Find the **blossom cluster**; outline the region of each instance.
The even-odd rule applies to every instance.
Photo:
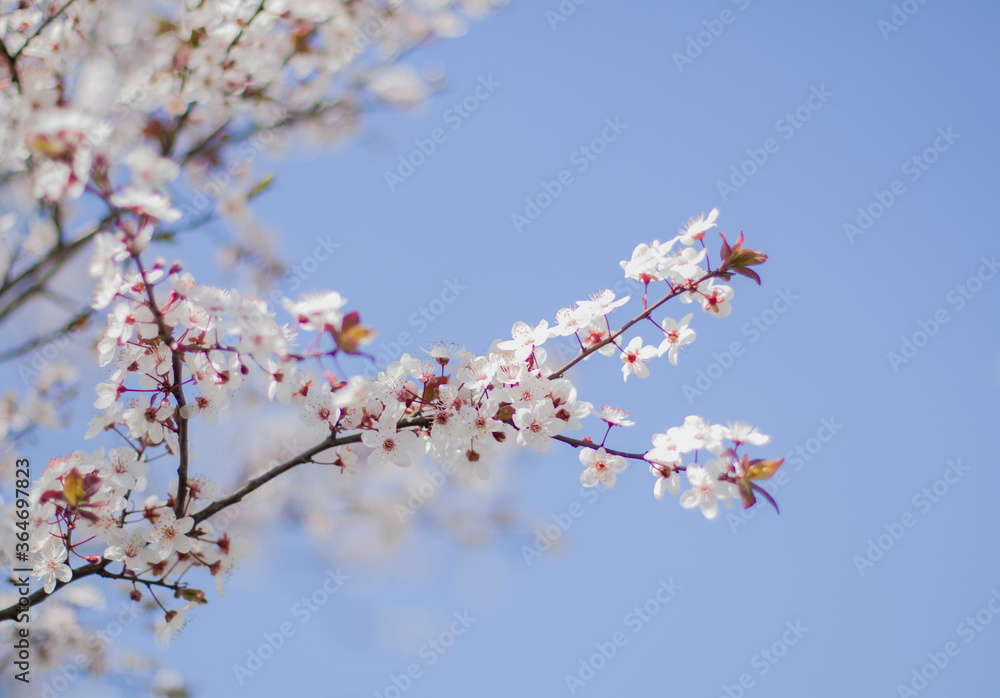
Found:
[[[589,355],[619,353],[624,378],[649,376],[647,361],[664,354],[676,365],[678,350],[694,340],[690,314],[678,322],[669,317],[658,323],[650,316],[666,299],[699,300],[705,313],[724,315],[733,291],[713,280],[739,272],[739,254],[759,265],[764,256],[724,243],[721,266],[714,271],[688,263],[707,256],[700,234],[713,225],[717,212],[693,221],[673,241],[639,246],[622,268],[628,276],[667,285],[667,293],[615,331],[609,315],[629,301],[605,290],[557,312],[555,325],[515,323],[509,340],[496,340],[485,355],[440,344],[421,359],[405,354],[372,381],[357,375],[343,381],[330,372],[318,380],[305,367],[306,362],[360,355],[374,336],[338,292],[316,292],[282,304],[293,322],[280,324],[264,300],[198,283],[180,264],[158,260],[147,270],[142,262],[150,225],[170,204],[131,203],[116,234],[100,234],[90,271],[101,280],[93,306],[108,308],[106,328],[98,345],[98,363],[111,369],[109,380],[98,385],[88,438],[114,428],[129,442],[105,455],[103,449],[54,460],[34,488],[31,537],[39,554],[36,573],[48,592],[71,578],[67,550],[93,563],[122,562],[121,578],[179,589],[177,581],[192,565],[208,568],[222,592],[222,576],[236,564],[240,550],[225,537],[213,538],[204,512],[221,499],[218,487],[186,472],[187,422],[196,416],[213,426],[254,374],[264,381],[269,399],[294,407],[342,471],[355,471],[359,441],[367,452],[366,467],[407,466],[419,456],[459,465],[460,472],[484,479],[501,451],[523,445],[543,453],[555,439],[580,449],[583,485],[613,487],[628,458],[645,460],[656,479],[655,496],[680,492],[679,473],[684,471],[691,486],[680,498],[683,508],[699,506],[708,519],[737,495],[752,505],[755,479],[768,476],[781,462],[739,460],[738,447],[764,445],[768,440],[746,424],[712,425],[695,416],[653,438],[653,449],[642,455],[606,449],[611,427],[631,425],[623,411],[605,407],[599,412],[580,397],[565,371]],[[132,499],[146,488],[147,453],[160,446],[182,462],[167,498]],[[552,337],[575,335],[581,354],[559,370],[547,365],[544,343]],[[601,444],[565,437],[593,413],[608,426]],[[644,319],[656,326],[659,341],[644,347],[640,335],[622,347],[622,334]],[[101,555],[82,556],[75,549],[97,540],[106,547]],[[177,611],[167,611],[165,627],[176,628]],[[299,335],[315,334],[306,349],[298,349]],[[699,450],[716,457],[698,465]],[[695,452],[695,462],[683,465],[683,455]],[[678,241],[684,249],[669,252]]]
[[[206,518],[237,500],[224,498],[216,485],[187,473],[187,422],[196,416],[213,426],[249,380],[264,381],[268,398],[298,410],[302,422],[321,440],[313,453],[325,452],[342,471],[355,472],[360,442],[367,468],[405,467],[421,456],[457,465],[462,475],[489,478],[491,465],[503,451],[522,445],[544,453],[554,439],[581,449],[582,485],[613,487],[628,458],[645,461],[655,478],[654,495],[679,494],[682,471],[692,487],[680,496],[682,508],[700,507],[707,519],[738,495],[748,507],[763,490],[752,481],[772,475],[781,461],[749,460],[738,448],[765,445],[769,439],[741,421],[723,427],[694,416],[652,438],[654,448],[643,454],[629,454],[605,446],[612,427],[632,425],[624,411],[581,400],[566,370],[591,355],[619,353],[624,377],[648,377],[647,361],[664,353],[676,365],[677,350],[694,340],[690,314],[678,322],[668,317],[658,324],[651,316],[667,299],[699,300],[704,311],[719,317],[732,295],[730,288],[713,282],[766,259],[762,254],[723,242],[721,267],[713,271],[687,262],[707,255],[702,239],[690,231],[711,228],[717,213],[694,220],[672,242],[638,246],[623,271],[646,283],[663,282],[667,293],[615,331],[609,315],[630,300],[606,290],[557,312],[555,325],[515,323],[509,340],[495,340],[485,355],[441,344],[419,358],[405,354],[373,380],[357,375],[343,381],[328,371],[321,380],[310,373],[306,363],[360,356],[374,335],[337,291],[313,293],[282,303],[293,322],[280,324],[264,300],[198,283],[180,264],[157,260],[148,270],[143,263],[148,224],[170,207],[168,201],[155,209],[139,202],[123,213],[117,234],[101,233],[90,271],[101,280],[93,306],[107,308],[107,326],[97,347],[99,364],[110,368],[110,379],[98,386],[88,438],[114,428],[128,445],[54,460],[32,490],[30,537],[37,552],[35,573],[48,593],[72,578],[69,552],[98,567],[98,574],[176,590],[191,604],[205,601],[202,593],[178,581],[192,567],[206,567],[223,593],[223,578],[247,551],[224,536],[215,537]],[[181,463],[167,497],[138,499],[150,468],[146,455],[160,447]],[[572,334],[579,341],[580,355],[559,369],[547,365],[546,340]],[[601,442],[564,436],[596,414],[608,427]],[[644,319],[658,331],[658,349],[636,337],[623,347],[619,338]],[[166,610],[162,627],[167,636],[183,622],[182,610]],[[99,555],[80,553],[96,541],[105,548]],[[299,349],[300,335],[314,335],[306,348]],[[111,562],[123,564],[120,573],[109,572]],[[715,457],[699,465],[699,451]],[[684,249],[669,252],[678,241]]]

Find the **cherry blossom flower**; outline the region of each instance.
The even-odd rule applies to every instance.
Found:
[[[516,407],[531,405],[548,395],[552,388],[550,381],[532,375],[524,371],[516,384],[503,389],[501,395]]]
[[[585,348],[591,349],[607,339],[610,336],[604,316],[600,316],[591,320],[586,327],[581,338]],[[609,342],[596,351],[603,356],[613,356],[616,350],[614,344]]]
[[[621,354],[621,359],[623,363],[622,370],[624,380],[627,381],[629,375],[634,375],[640,378],[645,378],[649,376],[648,361],[657,355],[657,349],[651,346],[643,346],[643,341],[641,337],[634,337]]]
[[[563,336],[568,336],[583,330],[591,318],[590,314],[585,312],[581,312],[580,308],[571,308],[567,307],[559,310],[556,314],[556,318],[557,324],[551,327],[549,330],[550,337]]]
[[[334,400],[331,387],[328,383],[324,382],[321,386],[310,389],[300,416],[303,422],[319,434],[328,434],[332,432],[340,419],[341,411],[334,406]]]
[[[119,404],[114,404],[99,413],[89,420],[88,425],[88,429],[84,436],[84,439],[89,439],[112,427],[118,421],[124,408]]]
[[[671,364],[676,366],[678,353],[681,348],[693,342],[696,337],[696,333],[687,327],[694,313],[687,315],[678,322],[668,317],[662,321],[661,326],[666,336],[659,346],[658,351],[658,357],[668,352],[668,357]]]
[[[727,423],[727,438],[739,445],[748,444],[755,446],[759,446],[766,445],[770,440],[769,436],[759,433],[758,429],[742,421],[737,421]]]
[[[513,339],[500,342],[497,346],[500,350],[513,352],[515,357],[518,361],[525,361],[531,354],[535,347],[543,344],[549,336],[548,321],[542,320],[539,325],[533,328],[525,323],[519,321],[513,325],[511,332]]]
[[[181,217],[181,212],[171,207],[171,201],[161,193],[135,186],[130,186],[122,192],[111,197],[111,203],[117,207],[168,223],[178,221]]]
[[[181,606],[179,610],[171,610],[166,612],[163,620],[157,622],[156,631],[157,642],[168,648],[172,638],[178,634],[187,622],[184,612],[198,606],[196,602],[187,602]]]
[[[356,465],[359,459],[350,446],[344,445],[333,450],[333,458],[331,465],[338,467],[342,473],[357,474]]]
[[[369,89],[382,100],[408,107],[412,107],[423,101],[427,92],[427,88],[417,72],[411,66],[397,65],[379,72],[370,78],[368,85]]]
[[[457,373],[458,377],[470,390],[480,390],[486,388],[492,381],[496,373],[496,364],[487,357],[479,356],[463,362]]]
[[[218,560],[213,564],[211,569],[214,576],[217,590],[220,596],[225,596],[225,580],[233,569],[238,569],[241,560],[251,555],[253,551],[253,545],[246,538],[238,538],[231,540],[227,534],[223,534],[216,542],[220,553]]]
[[[218,485],[213,482],[205,475],[193,475],[188,477],[186,482],[189,500],[205,503],[216,500],[220,496],[221,491]],[[168,490],[175,499],[179,482],[177,477],[171,479]]]
[[[93,160],[92,151],[85,146],[86,138],[93,128],[93,119],[81,113],[67,109],[46,111],[36,115],[36,123],[26,135],[25,141],[29,151],[42,159],[34,169],[34,197],[56,201],[79,198],[90,179],[90,171]]]
[[[123,159],[124,163],[128,165],[132,172],[134,182],[149,189],[157,189],[176,178],[180,172],[179,166],[170,159],[162,157],[150,148],[142,147],[132,152]]]
[[[683,245],[688,246],[695,244],[695,242],[703,240],[705,233],[712,228],[717,226],[715,222],[719,214],[718,208],[713,208],[710,212],[707,217],[703,214],[695,218],[690,219],[685,228],[681,229],[680,241]]]
[[[164,560],[173,553],[186,553],[190,551],[193,541],[185,535],[194,526],[194,519],[188,516],[178,520],[172,510],[167,509],[161,513],[149,536],[160,559]]]
[[[362,433],[362,441],[364,445],[373,449],[368,459],[368,466],[377,466],[390,462],[402,467],[408,467],[412,461],[412,455],[410,451],[416,445],[417,435],[409,430],[397,431],[397,420],[389,410],[385,410],[378,421],[376,430],[367,430]]]
[[[145,475],[149,472],[150,466],[145,462],[137,459],[135,451],[130,446],[123,446],[109,451],[107,463],[102,469],[103,479],[108,483],[126,490],[136,489],[141,490],[145,488]]]
[[[137,405],[125,410],[123,417],[125,423],[128,427],[131,435],[136,438],[148,438],[149,442],[153,444],[159,443],[164,440],[165,431],[164,422],[174,414],[175,408],[168,400],[162,400],[157,407]]]
[[[151,564],[156,562],[160,559],[155,549],[150,543],[151,528],[147,526],[140,526],[132,529],[128,536],[120,540],[114,545],[108,546],[103,554],[103,558],[115,561],[123,562],[128,569],[134,572],[141,572]]]
[[[687,467],[686,473],[692,489],[685,491],[681,496],[680,503],[683,508],[688,509],[700,507],[705,518],[710,520],[716,518],[718,511],[718,501],[722,501],[728,509],[731,505],[731,501],[735,493],[735,486],[731,483],[718,480],[721,469],[717,461],[713,460],[702,466],[691,465]]]
[[[657,500],[662,499],[663,495],[668,492],[673,495],[677,495],[680,491],[680,479],[677,470],[671,469],[666,469],[660,466],[650,464],[650,473],[657,477],[654,487],[654,495]],[[670,474],[665,474],[665,470]]]
[[[513,418],[514,423],[518,430],[517,441],[519,445],[528,445],[540,452],[544,452],[548,449],[550,437],[560,431],[562,422],[557,418],[551,402],[547,401],[542,401],[529,407],[523,407],[516,409]]]
[[[578,305],[581,311],[589,314],[593,317],[606,316],[616,308],[626,304],[630,299],[629,295],[615,301],[615,293],[609,289],[593,294],[588,301],[578,301]]]
[[[341,310],[347,302],[338,292],[314,292],[306,294],[297,302],[285,297],[283,304],[286,310],[295,318],[297,323],[305,330],[324,332],[333,330],[338,326],[343,317]]]
[[[716,317],[720,318],[728,316],[732,309],[731,303],[734,293],[732,288],[725,285],[709,283],[708,288],[704,290],[704,296],[702,299],[702,306],[705,311]]]
[[[634,425],[634,421],[627,419],[630,415],[630,413],[620,408],[614,407],[607,405],[603,405],[599,411],[591,409],[591,414],[597,416],[609,425],[625,427]]]
[[[113,381],[98,384],[95,389],[98,397],[93,404],[95,408],[103,410],[114,407],[120,397],[126,390],[122,381]]]
[[[267,391],[268,399],[272,401],[277,399],[279,403],[286,406],[290,404],[292,392],[298,387],[294,377],[296,373],[293,362],[289,361],[277,362],[269,358],[265,363],[265,369],[271,378]]]
[[[446,365],[451,361],[460,357],[467,353],[465,349],[452,344],[440,342],[433,346],[430,350],[420,349],[441,365]]]
[[[197,415],[201,417],[207,425],[215,425],[218,421],[219,415],[230,406],[231,402],[228,396],[222,392],[215,392],[208,394],[203,394],[195,396],[192,401],[185,404],[180,410],[181,418],[190,419]]]
[[[44,591],[48,594],[52,593],[58,581],[68,583],[72,577],[72,569],[64,563],[68,555],[65,546],[59,541],[51,537],[46,544],[38,552],[38,558],[33,567],[32,574],[40,581],[44,580]]]
[[[561,430],[575,430],[582,427],[581,420],[592,413],[593,405],[589,402],[577,399],[577,390],[570,380],[562,379],[551,380],[551,398],[556,418],[562,420],[564,424]]]
[[[654,448],[644,454],[644,459],[659,463],[675,464],[680,462],[682,458],[682,453],[687,452],[680,449],[677,442],[674,437],[676,434],[672,435],[669,433],[653,434],[652,441]]]
[[[625,273],[626,278],[631,278],[646,283],[663,280],[660,269],[664,259],[658,240],[651,244],[642,243],[635,248],[631,259],[627,261],[621,261],[620,265]]]
[[[707,250],[700,248],[696,248],[688,247],[683,249],[671,258],[671,275],[681,281],[693,279],[704,274],[704,269],[698,265],[707,257]]]
[[[599,482],[607,489],[613,488],[616,482],[616,473],[624,470],[627,464],[623,457],[615,455],[609,455],[603,446],[597,449],[585,448],[580,451],[579,458],[585,469],[580,478],[581,484],[586,487],[593,487]]]
[[[687,453],[695,450],[704,449],[718,456],[723,450],[723,439],[727,437],[726,427],[710,424],[700,417],[692,415],[685,418],[684,425],[677,427],[671,427],[666,434],[677,446],[678,450],[682,453]]]

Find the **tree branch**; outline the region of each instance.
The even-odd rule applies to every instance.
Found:
[[[580,354],[549,376],[549,380],[559,378],[575,365],[581,361],[616,339],[632,326],[646,318],[655,310],[672,298],[688,290],[679,286],[631,320],[623,325],[619,330],[610,334],[608,338],[588,348],[581,350]],[[721,272],[717,270],[706,274],[695,283],[699,284],[710,278],[720,276]]]
[[[28,601],[27,607],[18,604],[14,604],[0,611],[0,622],[14,619],[22,612],[41,603],[63,587],[74,582],[92,575],[97,574],[111,564],[112,560],[103,560],[100,562],[87,564],[73,570],[73,577],[67,582],[57,581],[56,585],[51,593],[46,593],[44,589],[40,589],[26,597]]]

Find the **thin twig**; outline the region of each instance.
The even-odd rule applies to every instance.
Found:
[[[631,327],[649,316],[655,310],[669,300],[683,293],[688,291],[687,285],[676,287],[657,302],[623,325],[618,331],[609,334],[607,338],[581,351],[577,356],[548,377],[551,379],[559,378],[575,365],[603,347],[611,343]],[[710,278],[720,276],[722,271],[714,271],[707,274],[697,281],[697,285]]]

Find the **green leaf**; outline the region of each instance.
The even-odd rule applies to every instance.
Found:
[[[274,179],[274,173],[267,175],[250,190],[247,195],[247,201],[251,200],[268,189],[269,189]]]

